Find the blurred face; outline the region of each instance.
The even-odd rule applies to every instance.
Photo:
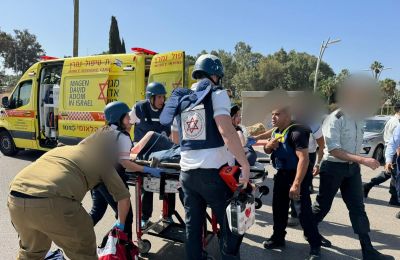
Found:
[[[277,128],[282,129],[286,127],[290,124],[291,120],[291,116],[288,110],[289,109],[276,109],[272,111],[272,125],[275,127],[279,127]]]
[[[152,97],[152,104],[155,109],[162,109],[164,106],[166,98],[165,95],[156,95]]]
[[[241,122],[241,111],[239,110],[234,116],[233,114],[232,121],[232,122],[234,126],[238,126]]]

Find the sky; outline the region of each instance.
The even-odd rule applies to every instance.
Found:
[[[83,56],[100,53],[108,49],[109,29],[112,15],[117,17],[120,34],[125,40],[127,51],[132,47],[141,47],[160,52],[183,50],[188,54],[195,55],[203,50],[222,49],[233,52],[236,42],[243,41],[252,46],[253,51],[268,55],[282,48],[312,54],[318,56],[322,40],[341,38],[341,42],[329,46],[322,58],[337,72],[345,68],[356,73],[368,68],[373,61],[378,60],[386,67],[393,68],[382,72],[381,79],[388,77],[400,82],[400,0],[336,0],[332,1],[320,0],[229,0],[168,0],[123,1],[119,0],[80,0],[80,18],[79,55]],[[10,32],[14,29],[27,29],[36,36],[48,55],[59,57],[72,55],[73,31],[73,0],[1,0],[0,30]]]

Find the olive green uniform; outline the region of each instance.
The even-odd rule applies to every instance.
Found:
[[[118,175],[110,158],[110,151],[103,152],[100,145],[79,144],[75,146],[67,146],[56,148],[48,152],[36,161],[18,173],[10,185],[10,194],[8,200],[8,206],[12,222],[20,238],[20,248],[17,259],[43,259],[50,248],[52,241],[64,250],[67,256],[73,260],[97,259],[96,248],[96,242],[92,220],[81,204],[85,194],[99,183],[103,182],[116,201],[131,197],[129,192]]]

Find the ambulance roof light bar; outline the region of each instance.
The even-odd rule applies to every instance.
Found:
[[[40,60],[42,61],[53,60],[58,59],[60,58],[49,56],[40,56]]]
[[[142,53],[150,55],[155,55],[158,53],[144,48],[134,47],[130,49],[133,50],[131,51],[138,53]]]

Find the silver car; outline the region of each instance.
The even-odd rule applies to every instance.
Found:
[[[383,135],[385,125],[390,118],[390,116],[380,116],[380,115],[365,119],[364,124],[364,130],[363,143],[361,148],[360,155],[366,157],[374,158],[380,162],[384,162],[384,148],[385,150]]]

